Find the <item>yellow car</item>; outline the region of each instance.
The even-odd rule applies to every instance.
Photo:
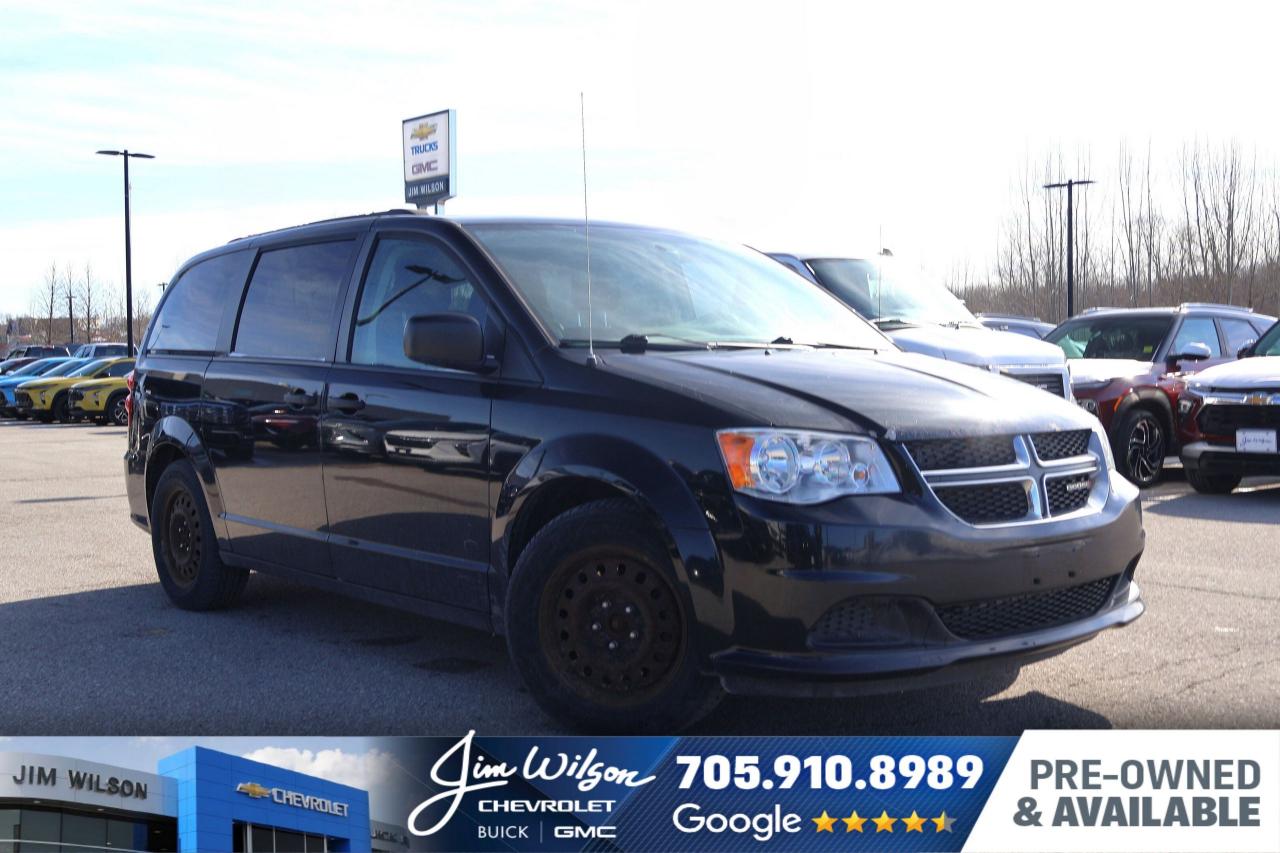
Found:
[[[123,377],[133,369],[134,358],[109,357],[95,360],[86,360],[83,365],[61,376],[34,380],[19,385],[15,390],[15,407],[19,417],[30,417],[45,422],[55,421],[66,422],[72,419],[70,407],[70,394],[72,387],[87,380],[117,378],[123,383]]]
[[[125,403],[127,392],[127,375],[133,368],[133,359],[122,359],[117,365],[108,368],[106,372],[97,378],[79,382],[72,386],[68,393],[68,408],[70,417],[75,420],[86,419],[122,426],[127,425],[128,415]]]

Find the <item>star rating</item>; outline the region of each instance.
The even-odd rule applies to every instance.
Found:
[[[810,819],[815,824],[815,832],[835,832],[834,825],[837,821],[845,823],[845,833],[855,832],[863,834],[865,823],[869,820],[874,823],[876,833],[884,832],[893,833],[895,824],[899,822],[903,824],[905,833],[916,832],[925,833],[925,823],[933,823],[935,833],[952,833],[955,820],[944,811],[937,817],[922,816],[914,809],[909,816],[897,818],[888,815],[887,810],[882,810],[880,817],[863,817],[854,809],[848,817],[839,818],[831,816],[828,811],[824,809],[821,815]]]

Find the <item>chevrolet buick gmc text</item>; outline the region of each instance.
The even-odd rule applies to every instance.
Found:
[[[176,605],[197,611],[231,604],[254,569],[501,633],[531,694],[548,712],[584,730],[670,732],[706,714],[722,692],[853,696],[960,678],[985,665],[1014,666],[1055,653],[1141,615],[1144,607],[1133,575],[1145,542],[1135,487],[1116,475],[1108,443],[1095,417],[1030,385],[921,355],[905,354],[838,300],[757,252],[664,230],[607,224],[589,226],[591,299],[583,223],[545,220],[454,220],[392,212],[324,222],[238,240],[191,259],[177,274],[152,319],[130,382],[127,484],[132,518],[150,532],[160,581]]]

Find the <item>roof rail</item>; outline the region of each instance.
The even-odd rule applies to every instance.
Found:
[[[418,215],[418,211],[401,208],[396,208],[388,210],[330,218],[296,225],[288,226],[229,239],[228,244],[289,230],[330,223],[373,217],[391,215]]]
[[[1184,302],[1179,305],[1179,309],[1200,308],[1222,309],[1248,313],[1254,313],[1254,309],[1250,307],[1244,307],[1222,303],[1200,302]]]

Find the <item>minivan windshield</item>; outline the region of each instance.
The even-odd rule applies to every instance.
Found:
[[[983,327],[962,302],[941,285],[928,280],[911,270],[899,260],[889,256],[877,256],[869,259],[829,258],[808,259],[807,263],[822,284],[861,315],[882,328],[927,324]]]
[[[617,345],[627,336],[644,335],[653,345],[678,346],[795,344],[874,349],[892,349],[891,343],[836,299],[762,254],[746,248],[667,231],[620,225],[590,226],[591,324],[596,345]],[[565,346],[585,345],[588,335],[587,245],[582,225],[570,223],[485,223],[468,223],[466,227],[496,261],[543,326]]]
[[[1173,315],[1150,315],[1140,316],[1125,314],[1090,317],[1086,315],[1066,322],[1050,332],[1045,339],[1061,348],[1068,359],[1128,359],[1152,362],[1173,323]]]

